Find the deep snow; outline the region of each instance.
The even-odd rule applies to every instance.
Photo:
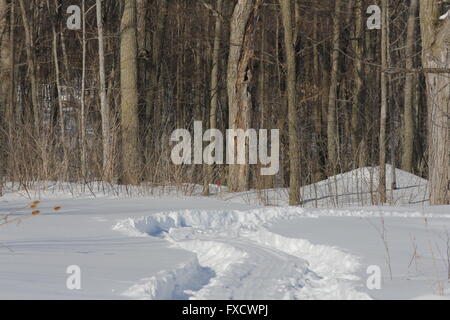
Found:
[[[28,193],[12,189],[0,199],[0,215],[20,209],[8,218],[21,217],[31,209],[21,209],[37,197],[41,199],[41,214],[21,222],[0,227],[0,298],[7,299],[301,299],[356,299],[445,298],[450,296],[449,284],[450,248],[450,206],[429,207],[426,202],[426,181],[401,171],[398,177],[399,190],[393,192],[392,206],[370,206],[371,189],[366,180],[374,180],[373,170],[364,168],[304,188],[305,199],[309,199],[304,208],[276,207],[260,207],[261,193],[256,191],[239,194],[229,194],[223,191],[210,198],[199,197],[195,186],[186,185],[183,192],[190,191],[192,196],[183,196],[178,188],[158,188],[153,195],[141,188],[124,188],[94,184],[84,190],[79,186],[48,183],[45,188],[31,188]],[[77,264],[81,268],[82,290],[68,290],[66,286],[66,267]],[[366,285],[368,266],[380,266],[382,273],[381,290],[369,290]],[[267,199],[282,206],[286,200],[284,190],[264,191]],[[336,209],[323,208],[336,200],[340,203]],[[51,211],[55,205],[63,208],[57,212]]]

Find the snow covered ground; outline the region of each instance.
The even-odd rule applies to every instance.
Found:
[[[12,212],[8,219],[19,218],[32,211],[27,206],[36,198],[41,199],[39,215],[0,227],[0,299],[303,299],[379,299],[450,298],[450,206],[429,207],[426,202],[426,180],[399,171],[398,190],[393,191],[391,201],[395,206],[370,206],[371,188],[366,182],[375,179],[370,169],[360,169],[304,188],[305,199],[309,199],[304,208],[292,208],[284,206],[286,199],[284,190],[265,191],[266,198],[275,206],[261,207],[261,192],[230,194],[223,191],[209,198],[200,197],[194,186],[189,196],[182,195],[179,189],[165,188],[150,194],[139,189],[124,189],[94,185],[84,190],[72,185],[47,184],[44,189],[35,187],[26,192],[11,188],[0,200],[0,225],[4,214]],[[65,284],[69,276],[65,270],[73,264],[81,268],[81,290],[69,290]],[[374,266],[381,270],[381,288],[372,290],[367,287],[368,269]],[[337,199],[338,205],[333,209],[326,208]],[[51,209],[56,206],[62,206],[58,212]]]
[[[378,167],[367,167],[334,176],[314,184],[306,186],[302,188],[302,197],[304,201],[303,206],[309,208],[342,208],[360,206],[367,206],[376,204],[378,180]],[[397,189],[391,190],[392,180],[392,167],[387,164],[386,171],[386,183],[388,191],[387,196],[389,204],[393,206],[404,205],[424,205],[428,204],[428,198],[427,181],[417,176],[408,173],[399,169],[395,169],[396,183]],[[260,205],[283,206],[288,205],[289,200],[288,189],[279,189],[257,190],[253,190],[240,193],[228,194],[224,193],[222,198],[229,201]]]

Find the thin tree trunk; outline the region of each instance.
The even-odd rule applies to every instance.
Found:
[[[111,143],[110,110],[106,95],[106,83],[105,64],[104,41],[104,34],[102,16],[102,9],[101,0],[96,0],[96,9],[97,21],[98,37],[99,59],[100,96],[100,101],[102,125],[102,134],[103,156],[103,177],[105,181],[111,182],[113,177],[112,152]]]
[[[296,100],[296,66],[294,42],[293,36],[292,15],[292,10],[290,0],[280,0],[281,10],[284,29],[284,38],[286,55],[287,73],[287,90],[288,112],[289,149],[290,179],[289,204],[293,206],[300,205],[302,200],[300,190],[301,185],[300,168],[300,152],[298,132],[299,128]]]
[[[320,58],[319,47],[318,42],[319,44],[318,30],[319,26],[318,15],[315,11],[313,22],[313,46],[312,50],[313,54],[312,60],[313,58],[314,82],[318,91],[321,85],[320,78],[321,80],[321,73]],[[321,94],[319,94],[317,100],[317,105],[314,106],[313,110],[314,124],[315,134],[317,138],[317,147],[319,147],[319,142],[322,132],[322,125],[321,102],[322,98],[323,98]]]
[[[8,12],[9,6],[6,0],[0,0],[0,82],[0,120],[3,129],[4,120],[3,116],[7,113],[8,97],[10,82],[10,71],[11,55],[10,40],[9,38],[10,34],[10,30],[8,30]]]
[[[312,50],[313,54],[313,68],[315,91],[317,95],[313,109],[314,136],[313,157],[318,160],[314,162],[313,166],[314,170],[312,178],[314,182],[322,180],[325,166],[322,147],[324,134],[324,118],[326,113],[324,113],[324,101],[326,109],[328,105],[329,84],[325,79],[328,75],[328,71],[326,70],[326,66],[320,64],[321,59],[319,47],[319,22],[318,13],[315,11],[313,21],[313,46]]]
[[[63,82],[67,85],[69,85],[71,80],[73,80],[70,68],[69,58],[68,58],[66,42],[64,32],[64,30],[61,30],[60,34],[61,40],[61,47],[63,56],[63,60],[65,71],[65,82]],[[59,0],[55,0],[55,5],[57,5]]]
[[[336,115],[337,101],[337,92],[338,78],[339,60],[340,38],[340,24],[341,0],[335,0],[335,13],[333,31],[333,42],[332,65],[328,106],[327,125],[327,137],[329,170],[329,174],[332,175],[336,174],[338,157],[337,152],[337,141],[338,137],[337,132],[337,119]]]
[[[363,88],[363,61],[362,63],[363,55],[363,18],[363,0],[356,0],[355,21],[355,33],[354,48],[356,59],[354,69],[355,85],[353,95],[352,108],[351,127],[353,166],[355,168],[359,165],[360,141],[361,141],[360,134],[360,128],[359,124],[360,120],[360,115],[363,104],[362,98]]]
[[[137,62],[137,41],[136,18],[136,0],[125,0],[124,10],[121,22],[120,68],[121,82],[121,118],[122,140],[122,165],[123,171],[122,182],[126,184],[139,184],[140,163],[138,141],[139,130],[138,113]]]
[[[267,34],[263,27],[261,29],[260,52],[260,67],[258,77],[258,87],[260,118],[260,129],[267,129],[271,128],[273,124],[269,105],[267,102],[267,91],[271,91],[270,87],[266,86],[268,65],[267,66],[266,58]],[[273,188],[275,180],[275,176],[267,176],[259,175],[259,180],[260,182],[258,188],[261,189],[268,189]],[[260,21],[263,26],[266,21],[266,18],[262,16]],[[259,167],[261,169],[261,163]]]
[[[81,175],[83,180],[86,181],[87,176],[86,151],[86,127],[85,118],[86,108],[85,104],[86,76],[86,37],[85,8],[85,0],[82,0],[82,62],[82,67],[81,90],[81,94],[80,129],[81,134],[80,135],[81,157]]]
[[[0,142],[2,146],[6,144],[6,139],[11,139],[11,136],[5,136],[5,132],[7,135],[10,131],[4,127],[10,127],[9,121],[11,120],[9,116],[10,114],[9,110],[10,106],[9,95],[11,83],[11,77],[10,68],[12,56],[11,55],[10,31],[8,28],[8,8],[9,6],[6,0],[0,0],[0,83]],[[2,195],[3,177],[7,168],[7,153],[2,150],[0,156],[0,195]]]
[[[159,0],[159,11],[156,21],[156,29],[153,35],[151,53],[151,61],[150,74],[148,75],[149,85],[146,95],[146,126],[147,124],[146,133],[147,131],[145,144],[147,149],[147,154],[150,154],[152,146],[160,147],[152,142],[152,133],[157,132],[162,130],[162,106],[154,101],[157,96],[158,82],[160,71],[160,60],[162,48],[163,38],[165,32],[165,28],[168,6],[168,0]],[[151,124],[153,128],[150,130]]]
[[[185,122],[184,111],[185,104],[183,102],[184,84],[183,73],[184,67],[185,43],[184,36],[185,24],[182,19],[181,15],[177,15],[177,37],[180,41],[179,42],[180,49],[179,47],[177,51],[176,74],[176,124],[177,128],[183,128]],[[179,0],[177,3],[177,10],[181,12],[181,4]]]
[[[27,58],[28,71],[31,84],[31,90],[32,106],[34,121],[34,128],[36,133],[39,138],[40,134],[40,118],[38,97],[37,78],[35,61],[34,46],[34,39],[32,30],[30,24],[30,20],[27,11],[28,6],[29,8],[29,3],[26,5],[24,0],[19,0],[23,25],[25,30],[25,43]]]
[[[219,69],[220,47],[220,38],[222,31],[222,16],[221,18],[223,0],[217,0],[216,11],[216,17],[214,35],[214,40],[212,61],[211,78],[210,98],[210,102],[209,125],[211,130],[217,129],[217,113],[219,102]],[[207,182],[203,190],[204,195],[209,195],[209,184],[213,183],[214,173],[214,165],[209,165],[207,171]]]
[[[13,141],[12,137],[15,126],[15,119],[14,115],[15,103],[15,31],[15,0],[11,0],[10,7],[10,31],[9,35],[10,61],[9,71],[10,77],[9,81],[10,81],[8,94],[9,98],[9,102],[7,116],[8,125],[9,149],[7,149],[11,152],[13,145]],[[10,179],[14,181],[15,172],[11,170],[9,174]],[[8,167],[11,168],[12,161],[12,157],[10,155],[8,158]]]
[[[386,73],[381,73],[381,109],[380,116],[379,153],[379,202],[382,204],[386,203],[386,127],[388,103],[388,77]],[[382,41],[381,51],[382,69],[386,70],[388,66],[389,45],[388,30],[389,17],[388,10],[388,0],[382,0]]]
[[[202,124],[202,128],[206,127],[210,124],[206,124],[207,117],[205,115],[204,109],[208,109],[204,105],[204,100],[202,86],[203,80],[202,56],[202,52],[201,41],[197,40],[195,44],[194,55],[194,60],[195,68],[193,86],[193,92],[194,112],[193,117],[194,121],[200,121]],[[201,183],[205,186],[205,173],[202,169],[207,167],[203,165],[196,165],[192,166],[193,172],[192,170],[191,180],[195,183]],[[203,155],[202,148],[198,148],[193,152],[198,152],[200,155],[200,159],[203,159]],[[206,52],[208,50],[203,50]]]
[[[413,172],[413,159],[414,137],[414,105],[413,107],[414,100],[415,74],[408,73],[406,76],[404,92],[404,126],[403,143],[402,166],[403,171]],[[407,34],[405,54],[406,56],[406,68],[411,70],[414,66],[414,56],[415,28],[415,23],[418,5],[418,0],[411,0],[409,11],[409,15],[407,27]]]
[[[57,93],[59,113],[59,120],[61,135],[61,143],[63,148],[63,152],[64,156],[63,163],[65,179],[69,178],[68,177],[68,169],[69,165],[68,152],[67,148],[68,146],[66,139],[65,130],[65,122],[64,107],[62,99],[62,91],[60,79],[59,57],[58,54],[58,35],[56,31],[55,23],[56,22],[52,21],[52,31],[53,37],[52,46],[54,62]],[[47,7],[50,14],[51,10],[49,0],[47,0]]]
[[[391,171],[391,203],[394,198],[394,192],[397,188],[396,163],[396,154],[397,134],[395,126],[397,113],[396,110],[396,101],[394,101],[393,93],[394,91],[393,86],[392,75],[388,73],[388,107],[390,107],[390,149]],[[387,24],[387,65],[388,69],[392,64],[393,66],[392,60],[390,40],[391,36],[389,5],[389,1],[388,0],[387,18],[386,16]]]

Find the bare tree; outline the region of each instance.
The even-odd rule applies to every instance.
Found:
[[[85,0],[82,0],[82,72],[81,79],[80,116],[80,144],[81,150],[80,154],[81,168],[81,175],[83,179],[86,179],[87,172],[86,153],[86,105],[85,101],[86,87],[86,54],[87,50],[86,35],[86,15]]]
[[[386,203],[386,128],[388,104],[388,77],[387,73],[381,73],[381,100],[380,123],[379,146],[380,151],[379,154],[379,203]],[[382,30],[381,51],[382,69],[385,70],[388,68],[389,42],[388,0],[382,0]]]
[[[220,38],[222,30],[222,16],[221,18],[223,0],[217,0],[216,9],[216,17],[214,35],[213,55],[212,60],[211,76],[210,101],[209,126],[211,130],[217,129],[217,111],[219,103],[219,81],[220,43]],[[204,196],[209,194],[209,184],[213,182],[212,180],[214,175],[214,169],[212,165],[210,165],[207,170],[207,174],[206,181],[203,192]]]
[[[53,58],[54,60],[55,74],[57,93],[59,113],[61,142],[63,149],[64,158],[63,162],[65,179],[67,179],[69,162],[68,155],[68,144],[66,140],[65,130],[66,132],[65,123],[64,108],[63,103],[61,83],[60,76],[60,71],[58,49],[58,34],[56,30],[55,21],[51,20],[53,39],[52,44]],[[49,0],[47,0],[47,7],[50,13],[51,12],[51,8]]]
[[[103,157],[103,173],[105,181],[111,181],[112,177],[112,158],[110,116],[110,112],[106,96],[106,83],[105,64],[104,41],[104,35],[102,13],[102,7],[101,0],[96,0],[97,29],[98,29],[99,66],[100,88],[100,101],[102,124]]]
[[[413,158],[414,136],[414,99],[415,75],[411,73],[406,73],[404,105],[404,127],[403,144],[402,165],[402,169],[409,172],[413,172]],[[414,52],[415,34],[416,18],[418,6],[418,0],[411,0],[407,27],[407,33],[405,53],[406,57],[406,69],[413,69],[414,65]]]
[[[359,124],[360,126],[360,114],[362,109],[363,103],[363,60],[362,58],[364,53],[363,22],[363,0],[356,0],[355,13],[355,35],[353,45],[356,56],[354,71],[354,77],[355,81],[352,105],[352,114],[351,118],[352,140],[353,166],[355,169],[359,164],[360,155],[361,149],[360,151],[361,134]]]
[[[9,6],[6,0],[0,0],[0,83],[0,130],[6,126],[9,127],[10,115],[9,111],[10,107],[8,99],[11,85],[12,85],[11,80],[10,66],[12,61],[10,42],[10,31],[8,28],[8,12]],[[0,196],[2,193],[3,177],[5,170],[7,167],[5,164],[7,157],[5,150],[2,147],[0,151]],[[0,131],[0,142],[2,146],[6,146],[8,145],[5,140],[8,136],[7,132]]]
[[[340,14],[342,5],[341,4],[341,0],[335,0],[335,13],[333,27],[333,37],[332,44],[333,48],[332,57],[332,67],[330,85],[329,91],[328,110],[327,124],[328,158],[330,174],[335,174],[337,169],[338,151],[337,116],[336,118],[338,74],[339,66],[339,57],[341,30]]]
[[[138,112],[137,64],[137,42],[136,9],[136,0],[125,0],[125,4],[121,22],[120,68],[121,82],[121,119],[122,141],[122,169],[123,167],[122,177],[123,183],[130,184],[139,184],[140,160],[138,142],[139,129]]]
[[[449,130],[450,94],[450,82],[449,73],[430,73],[425,73],[427,88],[428,116],[428,159],[430,190],[430,203],[433,205],[444,205],[449,204],[449,192],[448,188],[450,167],[449,151],[450,153]],[[420,15],[422,39],[422,64],[424,68],[441,69],[450,68],[450,16],[443,20],[438,19],[440,15],[441,1],[437,0],[420,0]]]
[[[302,200],[301,187],[358,167],[380,164],[380,195],[371,187],[372,200],[386,201],[386,160],[394,166],[400,160],[403,168],[421,176],[430,176],[433,204],[448,202],[448,149],[448,59],[443,54],[448,51],[447,20],[438,20],[447,2],[411,0],[399,5],[383,0],[383,31],[378,32],[364,27],[368,2],[364,0],[306,2],[299,0],[170,1],[166,0],[76,1],[83,9],[82,31],[74,31],[65,29],[65,10],[69,4],[58,0],[0,0],[0,104],[2,143],[2,173],[6,173],[6,179],[26,181],[65,179],[56,168],[65,168],[72,178],[79,173],[86,183],[93,179],[114,182],[115,172],[123,164],[120,182],[136,184],[142,181],[154,184],[182,183],[203,184],[204,195],[208,194],[211,182],[222,181],[231,192],[255,188],[290,187],[290,203],[297,206]],[[202,120],[208,129],[238,129],[251,134],[250,128],[268,129],[272,127],[280,129],[280,170],[276,176],[259,176],[260,163],[251,167],[248,136],[241,151],[245,156],[229,166],[179,167],[175,170],[165,147],[171,128],[191,128],[193,119]],[[415,22],[419,3],[421,7],[422,47],[417,44],[419,37]],[[402,152],[397,154],[397,140],[391,139],[402,131]],[[396,112],[402,108],[403,129],[398,129]],[[423,63],[420,67],[416,51],[423,47]],[[235,137],[230,141],[234,149],[243,140]],[[427,78],[427,88],[421,85],[422,73]],[[334,188],[330,189],[336,205],[338,198]],[[63,102],[67,89],[71,99]]]
[[[296,99],[296,64],[293,32],[294,28],[292,24],[292,15],[291,0],[280,0],[281,10],[284,29],[284,38],[286,55],[287,73],[287,93],[288,109],[289,143],[290,184],[289,201],[289,205],[297,205],[301,204],[301,198],[300,189],[301,185],[300,170],[300,153],[298,132],[299,128]]]
[[[233,14],[230,23],[231,27],[230,34],[230,49],[228,59],[227,88],[228,93],[229,115],[229,129],[241,129],[245,130],[249,129],[252,104],[250,92],[250,86],[252,79],[252,73],[249,66],[251,60],[254,54],[254,27],[257,10],[262,0],[238,0],[234,8]],[[248,164],[236,164],[229,167],[228,184],[229,190],[234,192],[248,190],[248,185],[249,171]],[[237,138],[231,142],[236,147]]]
[[[147,78],[149,82],[147,92],[145,97],[146,101],[146,120],[147,130],[146,139],[147,153],[152,152],[151,147],[157,148],[159,145],[152,142],[152,135],[151,133],[161,129],[160,127],[162,122],[162,105],[155,103],[158,87],[158,81],[161,71],[161,57],[167,17],[168,4],[168,0],[158,0],[158,14],[156,18],[156,29],[153,35],[151,43],[152,45],[150,50],[151,54],[151,64],[148,73]],[[147,41],[148,44],[151,41]]]
[[[24,0],[19,0],[23,25],[25,33],[25,44],[27,56],[27,62],[29,73],[30,80],[31,84],[31,97],[32,107],[34,119],[34,129],[36,130],[37,136],[39,136],[41,123],[40,122],[40,115],[38,95],[38,91],[36,63],[36,59],[34,49],[34,41],[33,30],[31,25],[29,16],[28,12],[29,4],[25,4]]]
[[[11,53],[8,24],[8,12],[9,6],[6,0],[0,0],[0,81],[1,79],[0,88],[0,119],[3,123],[3,118],[6,113],[8,106],[8,98],[10,82],[10,73]]]

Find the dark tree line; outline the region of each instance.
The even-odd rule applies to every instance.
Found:
[[[101,180],[109,183],[166,185],[189,182],[204,185],[204,194],[208,194],[208,184],[220,181],[234,191],[280,187],[290,187],[290,204],[297,205],[302,203],[300,187],[349,170],[369,166],[380,166],[379,203],[387,202],[386,183],[386,163],[430,180],[431,204],[449,204],[449,190],[450,18],[438,20],[450,7],[449,1],[429,0],[322,0],[0,0],[0,72],[1,169],[2,181],[12,181],[26,185],[35,181],[48,180],[87,182]],[[175,166],[170,159],[170,133],[177,128],[193,129],[194,121],[202,121],[203,129],[280,129],[281,159],[279,174],[272,176],[260,176],[258,166],[240,165],[208,165]],[[81,27],[74,31],[67,27],[67,7],[75,5],[81,9]],[[381,29],[369,29],[366,24],[370,4],[381,7]]]

